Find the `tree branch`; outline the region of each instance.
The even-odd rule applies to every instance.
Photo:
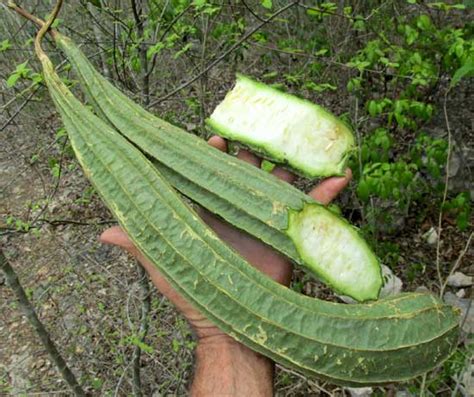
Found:
[[[45,327],[39,319],[33,306],[29,300],[23,288],[20,283],[17,275],[9,263],[0,247],[0,268],[5,274],[7,283],[13,291],[22,310],[41,341],[45,349],[61,374],[64,380],[71,388],[75,396],[82,397],[86,395],[79,383],[56,347]]]
[[[215,59],[206,67],[198,74],[188,81],[182,84],[175,89],[171,92],[163,97],[149,104],[148,108],[152,107],[170,98],[183,89],[187,87],[196,81],[224,59],[239,47],[256,32],[264,26],[270,22],[278,16],[295,5],[299,4],[299,0],[292,2],[281,8],[254,28],[248,32],[236,43],[232,46],[220,56]]]

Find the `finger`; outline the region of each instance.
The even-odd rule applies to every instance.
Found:
[[[295,175],[289,171],[280,167],[277,167],[273,169],[271,173],[278,177],[278,178],[290,183],[294,182],[296,179],[296,175]]]
[[[350,181],[352,177],[352,171],[348,168],[345,173],[345,176],[341,177],[332,177],[327,179],[323,181],[310,192],[309,195],[310,196],[323,204],[329,204],[347,185]]]
[[[113,226],[102,233],[99,239],[102,243],[107,244],[120,246],[130,252],[135,249],[134,245],[127,235],[120,226]]]
[[[227,152],[227,144],[226,140],[221,137],[217,136],[213,136],[208,140],[208,144],[216,148],[221,151],[226,152]]]
[[[260,167],[262,159],[260,158],[254,154],[244,149],[241,149],[237,155],[238,158],[251,164],[257,167]]]

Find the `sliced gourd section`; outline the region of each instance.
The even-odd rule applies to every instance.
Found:
[[[243,143],[255,149],[276,162],[285,163],[298,172],[309,177],[320,177],[344,174],[348,154],[354,149],[354,136],[348,127],[334,116],[321,107],[310,102],[282,92],[238,74],[237,81],[234,87],[217,107],[207,121],[214,131],[221,136]]]
[[[378,260],[368,247],[355,228],[339,217],[317,205],[307,203],[302,211],[291,211],[289,223],[288,234],[294,243],[299,254],[307,266],[311,268],[329,285],[337,291],[346,291],[357,300],[374,299],[378,297],[380,286],[380,269]]]

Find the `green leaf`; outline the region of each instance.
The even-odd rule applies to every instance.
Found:
[[[429,16],[425,14],[418,16],[417,24],[416,22],[418,28],[421,30],[427,30],[431,25],[431,20]]]
[[[369,103],[368,108],[369,114],[373,117],[375,117],[377,115],[378,109],[377,103],[375,101],[371,100]]]
[[[172,341],[172,348],[175,353],[179,352],[181,345],[178,340],[174,339]]]
[[[52,22],[51,28],[56,28],[63,23],[63,19],[57,18],[56,18],[53,23]]]
[[[268,9],[272,9],[273,6],[272,1],[273,0],[262,0],[261,4],[264,8]]]
[[[261,169],[267,172],[272,172],[276,165],[273,163],[269,161],[264,159],[261,163]]]
[[[19,74],[15,72],[7,79],[6,83],[9,88],[13,87],[16,83],[20,77],[20,74]]]
[[[3,52],[7,50],[12,47],[12,46],[8,39],[1,41],[0,44],[0,52]]]
[[[156,54],[159,54],[164,47],[165,49],[165,44],[161,41],[151,46],[146,53],[147,58],[150,59]]]
[[[469,225],[469,216],[468,212],[462,212],[457,216],[456,221],[457,225],[460,230],[463,231],[467,229]]]
[[[465,77],[469,77],[474,75],[474,59],[472,56],[463,66],[456,70],[451,80],[450,86],[451,88],[455,86],[459,83],[461,79]]]
[[[149,354],[153,353],[154,350],[153,347],[147,344],[141,340],[140,339],[139,337],[135,335],[131,335],[128,339],[128,342],[133,345],[138,347],[143,351]]]
[[[26,61],[16,66],[16,68],[15,72],[21,74],[26,72],[30,69],[27,68],[28,61]]]
[[[318,84],[311,81],[309,81],[304,84],[304,87],[313,91],[318,92],[323,92],[327,90],[331,90],[334,91],[338,88],[337,87],[328,83],[324,83]]]
[[[262,78],[267,79],[269,79],[277,77],[279,74],[278,72],[274,71],[266,73],[262,76]]]
[[[370,194],[370,189],[368,184],[366,180],[365,179],[361,179],[359,182],[357,189],[357,194],[360,199],[364,202],[368,202],[368,201]]]
[[[175,53],[176,54],[172,57],[175,59],[176,59],[182,55],[183,54],[187,52],[193,45],[193,43],[187,43],[182,49]]]
[[[463,2],[466,8],[471,9],[469,8],[474,8],[474,0],[464,0],[464,2]]]
[[[61,175],[61,169],[59,164],[54,164],[50,170],[53,177],[53,178],[58,179]]]

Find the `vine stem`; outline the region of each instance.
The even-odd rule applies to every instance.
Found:
[[[58,0],[53,10],[51,15],[45,23],[41,27],[36,36],[35,41],[35,51],[38,57],[42,61],[47,57],[41,46],[41,43],[44,36],[49,29],[59,13],[63,2],[63,0]]]

